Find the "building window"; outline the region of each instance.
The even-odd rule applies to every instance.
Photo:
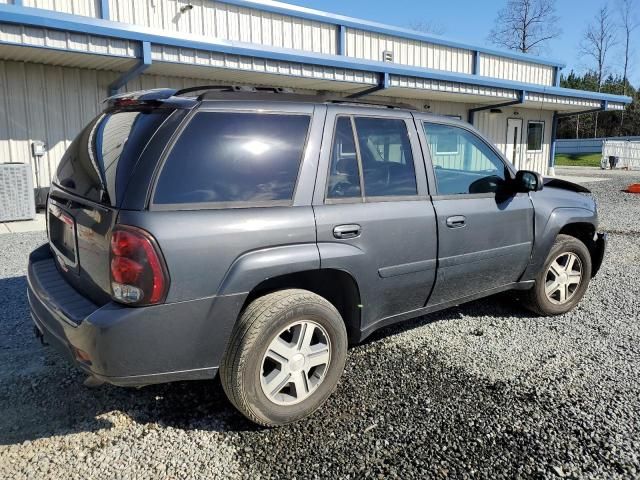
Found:
[[[531,152],[534,151],[542,151],[544,128],[544,121],[528,121],[527,146],[527,151]]]

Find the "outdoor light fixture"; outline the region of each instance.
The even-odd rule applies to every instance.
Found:
[[[490,108],[490,113],[493,114],[498,114],[502,113],[502,110],[498,108],[492,108],[491,110]]]
[[[180,8],[180,12],[183,13],[184,13],[193,9],[193,5],[192,4],[188,4],[186,5],[185,5]]]

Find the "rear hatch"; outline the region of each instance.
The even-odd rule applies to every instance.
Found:
[[[165,108],[130,108],[125,110],[112,110],[101,114],[85,127],[72,143],[62,158],[51,188],[47,209],[48,233],[50,245],[59,269],[68,282],[98,305],[106,304],[111,299],[109,249],[111,233],[131,177],[143,151],[151,141],[155,133],[173,110]]]

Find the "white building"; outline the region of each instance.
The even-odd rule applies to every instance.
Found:
[[[412,104],[422,110],[467,119],[492,139],[516,166],[545,173],[553,166],[553,149],[557,117],[587,111],[621,110],[631,99],[627,97],[559,88],[559,75],[563,64],[559,62],[450,41],[399,28],[266,0],[0,0],[0,162],[31,162],[36,186],[46,188],[61,156],[81,127],[100,111],[102,100],[113,92],[161,87],[180,88],[193,85],[225,83],[290,87],[304,92],[331,91],[341,95],[369,95]],[[43,156],[34,155],[33,149],[44,142]]]

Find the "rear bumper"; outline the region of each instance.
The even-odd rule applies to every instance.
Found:
[[[604,257],[606,249],[608,238],[607,233],[597,232],[595,237],[591,251],[592,257],[592,277],[594,277],[598,272],[602,264]]]
[[[59,274],[47,245],[33,252],[30,258],[28,272],[28,298],[33,321],[46,342],[61,350],[75,364],[85,372],[111,384],[126,386],[136,386],[174,381],[214,378],[234,321],[225,320],[235,317],[234,311],[238,312],[245,298],[238,296],[219,297],[139,308],[127,307],[112,302],[102,306],[95,305],[77,291]]]

